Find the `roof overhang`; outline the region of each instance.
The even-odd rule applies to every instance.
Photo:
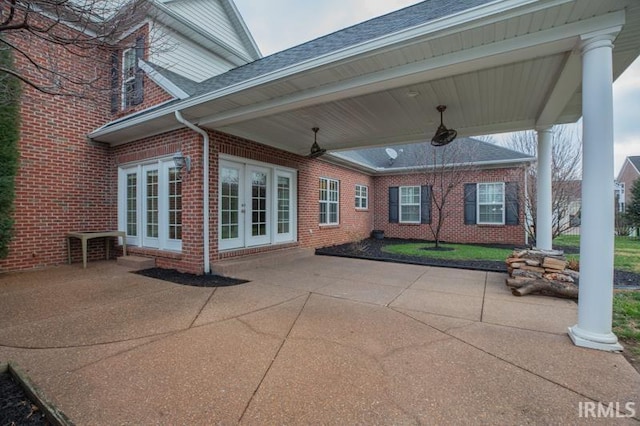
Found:
[[[306,154],[313,140],[312,127],[319,127],[318,141],[323,148],[335,150],[423,141],[432,135],[439,123],[439,114],[434,107],[440,104],[448,105],[443,121],[462,137],[528,129],[576,121],[581,115],[581,61],[579,46],[583,36],[604,31],[617,33],[612,61],[614,78],[618,77],[640,53],[640,2],[633,0],[615,0],[604,2],[597,0],[508,0],[494,2],[325,55],[209,93],[157,108],[149,113],[102,127],[89,136],[95,140],[117,145],[181,127],[173,114],[178,109],[185,118],[204,128],[225,132],[298,154]]]

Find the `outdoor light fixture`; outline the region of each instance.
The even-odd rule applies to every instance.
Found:
[[[317,133],[320,129],[317,127],[313,127],[312,129],[314,133],[314,142],[312,146],[309,155],[306,157],[311,159],[316,158],[322,156],[326,151],[326,149],[321,149],[317,142]]]
[[[175,166],[181,170],[186,169],[187,172],[190,172],[191,168],[191,158],[188,156],[185,157],[181,151],[177,151],[173,156],[173,160],[175,164]]]
[[[444,146],[448,144],[454,140],[457,135],[457,131],[453,129],[448,129],[444,126],[443,121],[443,112],[448,108],[444,105],[438,105],[436,108],[440,113],[441,122],[436,132],[431,141],[431,145],[436,146]]]

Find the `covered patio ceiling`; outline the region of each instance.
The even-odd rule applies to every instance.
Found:
[[[326,54],[207,93],[161,107],[135,117],[105,126],[89,135],[95,140],[117,145],[182,127],[175,119],[174,112],[179,110],[185,118],[203,128],[218,130],[301,155],[306,155],[313,140],[312,127],[319,127],[318,141],[324,149],[335,150],[423,141],[435,132],[440,119],[435,107],[440,104],[448,105],[443,118],[445,125],[458,131],[459,137],[545,127],[555,124],[575,122],[582,114],[581,90],[582,74],[580,43],[583,36],[619,30],[613,53],[613,74],[616,79],[640,54],[640,2],[636,0],[508,0],[489,3],[375,39]]]

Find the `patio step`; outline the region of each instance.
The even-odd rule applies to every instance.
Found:
[[[292,248],[286,249],[250,255],[237,258],[233,258],[214,263],[211,266],[212,272],[224,276],[230,276],[246,270],[269,266],[279,263],[286,263],[315,255],[312,249]]]
[[[128,268],[132,270],[139,270],[153,268],[157,265],[156,264],[155,259],[146,257],[131,255],[123,256],[117,258],[117,264]]]

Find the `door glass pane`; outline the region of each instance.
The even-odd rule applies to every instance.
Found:
[[[146,236],[152,238],[158,238],[158,170],[149,170],[146,174],[146,219]]]
[[[132,236],[137,236],[137,173],[128,173],[127,176],[127,199],[126,203],[127,207],[126,222],[127,235]]]
[[[221,175],[221,196],[222,200],[221,207],[221,215],[222,219],[221,226],[221,239],[231,239],[238,238],[239,228],[238,218],[239,218],[238,210],[239,202],[239,171],[236,169],[226,168],[222,168]]]
[[[290,221],[289,217],[290,209],[290,179],[287,177],[279,176],[277,186],[277,204],[278,208],[277,217],[277,232],[280,234],[284,234],[290,232]]]
[[[266,209],[267,183],[267,174],[263,172],[251,171],[252,203],[252,236],[265,236],[267,227],[266,220],[267,213]]]
[[[182,183],[178,168],[174,167],[169,169],[169,239],[181,240],[182,236],[182,224],[181,209],[182,205],[181,201],[182,195]]]

